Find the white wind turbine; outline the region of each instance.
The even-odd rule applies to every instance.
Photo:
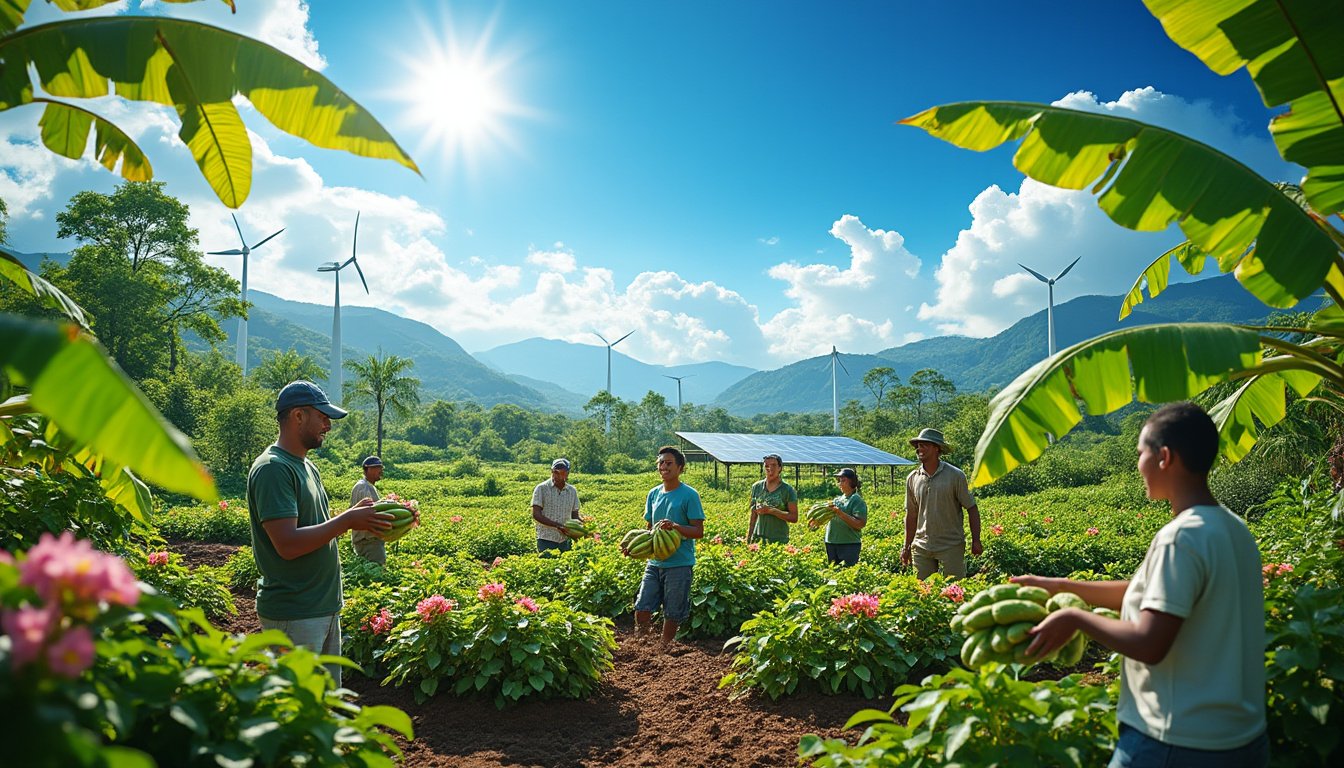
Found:
[[[339,271],[347,266],[354,265],[368,295],[369,290],[361,268],[356,261],[357,237],[360,214],[358,212],[352,242],[352,256],[343,263],[337,262],[326,262],[316,269],[320,272],[333,272],[335,276],[335,296],[332,337],[331,370],[329,381],[330,391],[328,396],[338,404],[343,402],[343,382],[340,309],[340,284]]]
[[[675,380],[677,382],[678,402],[678,414],[680,414],[682,409],[682,380],[685,378],[689,378],[694,376],[694,374],[690,374],[681,376],[674,376],[663,374],[664,377]]]
[[[243,302],[247,302],[248,292],[248,258],[249,254],[284,231],[284,228],[249,247],[241,232],[240,226],[235,215],[231,214],[240,238],[241,248],[214,252],[208,252],[208,255],[242,255],[241,290],[241,298]],[[247,373],[248,321],[246,317],[238,317],[236,362],[241,367],[244,377]]]
[[[633,334],[635,331],[633,330],[611,343],[599,333],[593,330],[593,334],[597,336],[606,344],[607,350],[607,365],[606,392],[611,395],[611,352],[613,347]],[[610,412],[608,409],[605,422],[605,432],[610,433]]]
[[[850,375],[840,359],[837,349],[833,346],[830,356],[831,360],[832,376],[833,402],[833,430],[837,436],[840,432],[838,413],[838,403],[837,366],[845,371],[846,375]]]
[[[1048,287],[1048,306],[1047,315],[1048,337],[1048,350],[1050,357],[1056,353],[1056,339],[1053,315],[1053,287],[1055,283],[1064,277],[1081,258],[1081,255],[1070,264],[1053,279],[1047,278],[1039,273],[1019,263],[1021,267],[1042,282],[1046,283]]]

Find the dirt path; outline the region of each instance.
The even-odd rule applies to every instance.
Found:
[[[876,702],[853,696],[801,695],[774,702],[753,697],[733,701],[715,687],[732,662],[716,642],[678,645],[671,654],[655,654],[656,644],[635,638],[627,624],[618,624],[615,665],[596,694],[587,699],[527,702],[499,711],[491,701],[439,696],[417,705],[410,691],[379,685],[379,681],[347,672],[345,684],[360,694],[362,703],[395,705],[411,715],[417,738],[406,747],[406,766],[692,766],[795,766],[799,738],[809,732],[835,738],[850,715],[865,707],[887,708],[891,702]],[[234,546],[181,542],[170,546],[193,564],[219,564],[236,550]],[[230,632],[260,631],[251,594],[234,593],[240,615],[220,626]]]

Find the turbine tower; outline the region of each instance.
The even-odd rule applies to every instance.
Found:
[[[678,414],[680,415],[682,408],[682,380],[685,378],[689,378],[694,376],[694,374],[690,374],[681,376],[674,376],[663,374],[664,377],[675,380],[677,382],[678,402]]]
[[[347,266],[354,265],[368,295],[369,290],[361,268],[356,261],[357,237],[359,221],[359,212],[357,215],[352,243],[352,256],[343,263],[337,262],[327,262],[317,268],[317,272],[332,272],[335,276],[335,298],[333,318],[331,363],[331,372],[329,380],[330,396],[337,404],[343,402],[343,383],[340,308],[340,283],[339,272]]]
[[[838,413],[838,396],[837,375],[836,370],[838,365],[840,369],[843,369],[847,375],[850,375],[840,359],[837,349],[833,345],[830,357],[831,357],[833,400],[833,430],[838,436],[840,432]]]
[[[633,330],[613,342],[608,342],[606,338],[599,333],[593,331],[594,335],[598,336],[606,345],[607,349],[607,365],[606,392],[611,395],[611,352],[613,347],[636,332]],[[605,430],[609,435],[610,429],[610,411],[608,410],[605,422]]]
[[[1081,255],[1070,264],[1054,278],[1050,279],[1031,269],[1019,263],[1021,267],[1042,282],[1046,283],[1048,287],[1048,307],[1047,314],[1048,336],[1048,350],[1050,357],[1056,353],[1056,340],[1053,316],[1053,287],[1055,283],[1064,277],[1081,258]]]
[[[249,254],[284,231],[284,228],[249,247],[247,244],[235,215],[231,214],[240,238],[241,248],[208,253],[208,255],[242,255],[241,290],[241,298],[243,302],[247,302],[248,292],[248,258]],[[247,370],[248,319],[240,316],[238,320],[236,361],[245,377]]]

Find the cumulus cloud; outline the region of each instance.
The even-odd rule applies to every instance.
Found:
[[[140,4],[143,11],[198,21],[227,29],[264,42],[296,58],[313,69],[324,70],[328,63],[319,51],[318,42],[309,28],[310,14],[309,3],[302,0],[259,0],[239,4],[238,13],[231,13],[218,3],[167,3],[156,0],[145,0]]]

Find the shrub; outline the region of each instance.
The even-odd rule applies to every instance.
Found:
[[[251,546],[240,546],[221,568],[221,572],[230,588],[240,590],[256,590],[260,577]]]
[[[225,501],[218,504],[209,504],[201,506],[175,507],[156,515],[153,520],[160,534],[166,538],[242,545],[251,544],[251,529],[247,510],[244,502],[229,503]]]
[[[448,470],[448,475],[455,478],[474,477],[480,474],[481,470],[481,464],[480,459],[473,455],[468,455],[450,463]]]
[[[649,462],[640,460],[626,454],[616,453],[608,456],[605,461],[605,471],[614,474],[637,474],[647,472],[649,468]]]
[[[148,553],[137,553],[129,559],[136,577],[150,586],[182,608],[200,608],[208,619],[216,620],[238,613],[227,585],[227,577],[223,569],[215,569],[204,565],[191,570],[183,565],[181,555],[160,551]]]

